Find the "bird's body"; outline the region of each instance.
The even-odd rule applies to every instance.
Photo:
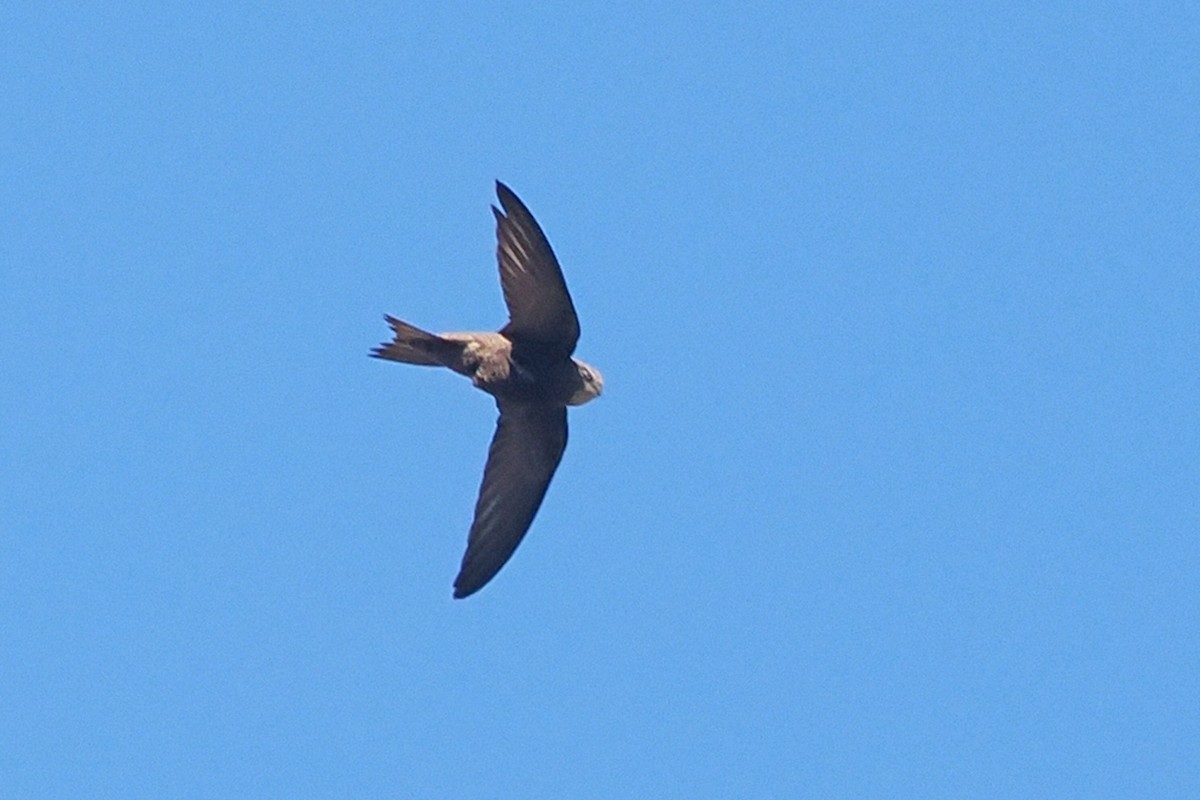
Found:
[[[522,361],[512,341],[502,333],[482,332],[453,332],[432,334],[390,316],[384,316],[396,335],[393,342],[376,348],[376,356],[390,360],[429,366],[443,366],[470,378],[475,386],[501,400],[520,402],[543,402],[566,405],[580,405],[600,394],[591,390],[596,370],[574,358],[545,361],[532,360]]]
[[[371,351],[375,357],[411,364],[446,367],[470,378],[476,387],[494,396],[500,412],[461,569],[455,583],[455,597],[465,597],[485,585],[511,556],[531,524],[565,449],[567,438],[566,406],[580,405],[600,395],[604,383],[598,371],[572,357],[580,327],[559,266],[546,238],[526,207],[504,184],[496,183],[503,211],[493,208],[497,223],[497,251],[502,285],[511,320],[498,332],[433,334],[390,316],[385,316],[395,338]]]

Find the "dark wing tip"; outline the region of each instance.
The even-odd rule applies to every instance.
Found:
[[[477,569],[470,570],[465,564],[455,579],[453,595],[454,599],[462,599],[468,597],[482,589],[494,577],[498,570],[481,572]]]
[[[514,211],[530,214],[524,204],[510,188],[498,179],[496,182],[496,194],[506,215],[512,215]]]

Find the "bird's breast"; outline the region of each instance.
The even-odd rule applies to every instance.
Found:
[[[572,381],[575,372],[557,364],[549,365],[532,365],[513,359],[509,353],[481,359],[475,371],[473,382],[479,388],[499,398],[528,402],[566,404],[577,388]]]

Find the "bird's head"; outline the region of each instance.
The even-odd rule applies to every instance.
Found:
[[[581,405],[601,395],[603,388],[603,378],[598,370],[576,359],[573,359],[581,382],[580,386],[567,402],[571,406]]]

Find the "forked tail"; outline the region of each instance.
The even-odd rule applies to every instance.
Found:
[[[389,315],[385,315],[385,319],[394,331],[394,340],[389,343],[384,343],[372,349],[371,353],[373,357],[411,364],[434,366],[449,366],[457,360],[463,346],[461,342],[451,341],[413,326]]]

